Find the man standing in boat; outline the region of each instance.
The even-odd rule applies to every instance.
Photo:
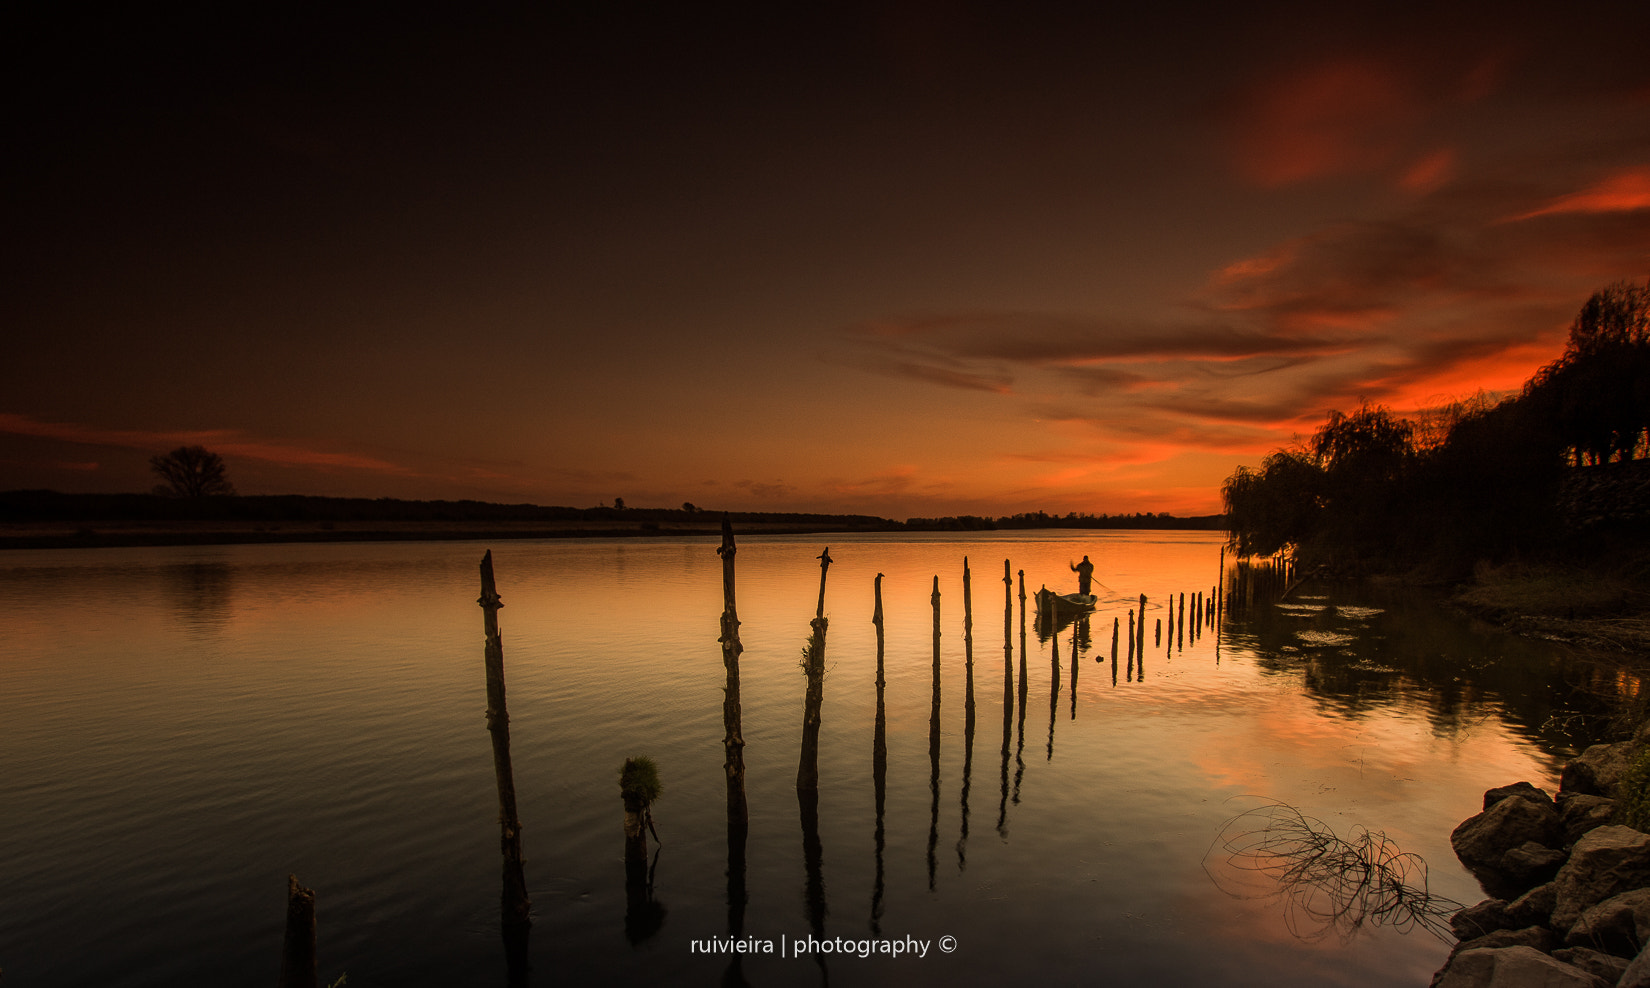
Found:
[[[1094,567],[1086,554],[1081,563],[1070,565],[1071,570],[1078,573],[1079,585],[1079,593],[1083,595],[1090,595]]]

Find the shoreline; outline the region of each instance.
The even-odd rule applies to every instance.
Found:
[[[594,538],[642,538],[696,536],[718,537],[720,532],[720,519],[699,524],[662,525],[645,522],[623,526],[599,522],[534,523],[490,522],[261,522],[240,524],[171,522],[147,524],[126,522],[69,524],[49,523],[0,525],[0,552],[9,550],[363,542],[445,541]],[[741,534],[796,534],[891,531],[877,527],[826,526],[777,522],[740,524]]]

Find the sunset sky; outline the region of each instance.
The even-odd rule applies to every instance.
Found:
[[[789,10],[789,5],[581,5],[578,13],[300,14],[285,5],[162,13],[140,4],[9,28],[4,360],[0,360],[0,489],[148,490],[150,455],[197,442],[223,454],[239,491],[661,506],[916,515],[1217,510],[1222,479],[1364,399],[1403,412],[1521,383],[1560,352],[1568,324],[1591,291],[1650,271],[1650,4],[1503,3],[1420,8],[1278,4],[1115,12],[1107,6],[892,2]]]

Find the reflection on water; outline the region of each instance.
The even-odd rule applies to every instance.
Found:
[[[1296,939],[1272,903],[1228,898],[1211,883],[1202,862],[1240,794],[1282,801],[1344,835],[1362,827],[1427,860],[1435,894],[1473,900],[1477,884],[1455,864],[1447,836],[1487,787],[1521,777],[1548,786],[1572,746],[1588,741],[1590,672],[1565,666],[1537,644],[1493,634],[1412,598],[1303,586],[1280,608],[1251,586],[1225,612],[1209,587],[1220,563],[1219,541],[1201,532],[834,536],[828,607],[816,595],[817,541],[757,536],[739,544],[736,674],[718,617],[733,610],[715,540],[511,543],[493,552],[508,622],[512,755],[533,905],[532,970],[572,983],[789,983],[830,973],[857,984],[1050,982],[1269,985],[1421,983],[1442,961],[1442,945],[1385,927],[1313,944]],[[320,976],[354,985],[500,983],[508,974],[498,943],[498,820],[475,622],[475,569],[486,545],[449,543],[22,552],[1,557],[0,772],[10,824],[0,832],[10,894],[0,909],[0,957],[17,983],[254,983],[274,976],[287,873],[318,890]],[[1005,568],[1004,718],[994,783],[973,779],[976,726],[971,609],[963,558]],[[628,757],[646,752],[667,776],[670,849],[650,860],[651,881],[627,885],[612,771]],[[954,935],[958,952],[902,962],[845,955],[695,954],[690,942]],[[793,774],[813,686],[798,670],[799,636],[829,618],[830,717],[818,716],[814,798]],[[1070,558],[1094,559],[1100,603],[1064,624],[1027,614],[1026,584],[1064,586]],[[1049,702],[1044,759],[1025,758],[1028,709],[1035,690]],[[976,780],[996,803],[995,827],[971,827]],[[736,680],[742,744],[730,746],[729,687]],[[939,867],[940,834],[956,834],[957,869]],[[961,675],[964,688],[942,703],[941,678]],[[1110,675],[1080,675],[1087,658],[1111,663]]]
[[[221,629],[230,618],[235,570],[224,562],[194,561],[168,565],[161,568],[162,576],[173,609],[182,623],[197,631],[209,632]]]

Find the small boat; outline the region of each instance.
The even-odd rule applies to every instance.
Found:
[[[1039,609],[1045,611],[1052,609],[1057,613],[1069,614],[1074,616],[1080,612],[1091,611],[1097,606],[1098,599],[1097,595],[1076,593],[1070,594],[1057,594],[1044,587],[1037,592],[1036,597]]]

